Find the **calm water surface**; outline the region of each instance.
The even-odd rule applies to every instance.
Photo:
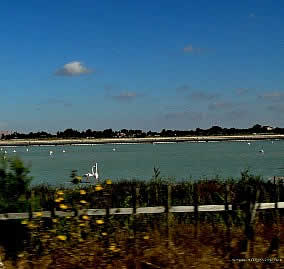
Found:
[[[162,176],[173,178],[177,180],[188,179],[211,178],[219,174],[222,178],[231,177],[240,177],[240,171],[248,168],[255,174],[261,175],[266,178],[273,176],[284,176],[284,141],[251,141],[249,146],[248,142],[224,142],[192,143],[160,144],[115,144],[93,145],[61,146],[36,146],[30,147],[28,152],[26,147],[2,147],[3,151],[6,150],[9,155],[16,155],[23,159],[25,163],[31,165],[31,173],[34,178],[33,184],[46,183],[54,185],[66,184],[70,179],[71,170],[78,170],[78,175],[82,175],[90,171],[92,165],[96,162],[98,162],[100,178],[125,179],[150,179],[153,174],[153,167],[159,167]],[[54,152],[52,156],[48,155],[50,150]],[[259,152],[263,148],[264,154]]]

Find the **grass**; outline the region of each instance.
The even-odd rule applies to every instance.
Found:
[[[158,176],[149,181],[119,181],[115,182],[105,181],[93,186],[83,186],[75,185],[73,189],[56,188],[44,185],[33,187],[27,196],[31,211],[51,210],[74,211],[91,208],[150,206],[169,205],[181,205],[223,204],[227,202],[233,204],[235,210],[226,212],[208,212],[131,215],[83,216],[43,218],[40,214],[33,220],[0,222],[0,235],[0,257],[6,268],[125,268],[281,268],[280,258],[284,259],[283,236],[284,220],[283,209],[260,210],[254,213],[255,202],[267,202],[284,201],[284,184],[275,185],[245,171],[238,180],[221,180],[185,181],[177,183],[166,181]],[[248,258],[269,258],[276,258],[279,262],[267,263],[238,262],[233,259]]]

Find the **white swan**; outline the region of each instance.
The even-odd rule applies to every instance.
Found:
[[[65,152],[64,148],[62,152],[65,153],[66,151]]]
[[[16,153],[16,150],[14,148],[13,152]]]
[[[50,157],[53,153],[53,151],[49,151],[49,152]]]
[[[98,166],[96,162],[94,166],[92,166],[92,173],[88,173],[83,176],[86,176],[87,178],[88,181],[90,177],[94,177],[95,180],[98,180],[99,179],[98,170]],[[95,168],[95,172],[94,170]]]

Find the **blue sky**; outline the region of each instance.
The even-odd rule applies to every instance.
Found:
[[[54,131],[72,128],[81,130],[89,128],[96,130],[111,128],[118,130],[123,128],[148,130],[209,128],[213,125],[243,128],[258,124],[284,127],[284,29],[284,1],[279,0],[213,1],[168,0],[122,1],[69,0],[53,1],[16,1],[6,1],[0,4],[0,74],[1,103],[0,108],[0,130],[35,131],[39,130]]]

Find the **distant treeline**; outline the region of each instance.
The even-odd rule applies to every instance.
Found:
[[[102,131],[98,131],[89,129],[80,132],[80,131],[69,128],[63,131],[58,131],[55,135],[44,131],[25,133],[14,132],[5,136],[3,133],[1,138],[6,140],[13,139],[29,139],[52,138],[129,138],[136,137],[134,138],[155,137],[169,137],[196,136],[223,135],[236,135],[259,134],[284,134],[284,128],[264,126],[257,124],[252,127],[247,129],[229,128],[224,128],[217,126],[212,126],[211,128],[207,129],[196,128],[195,130],[168,130],[164,129],[160,132],[150,131],[146,132],[142,130],[131,130],[123,129],[119,131],[115,131],[111,129],[106,129]]]

